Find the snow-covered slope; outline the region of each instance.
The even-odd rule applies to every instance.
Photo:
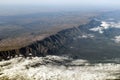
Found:
[[[7,61],[4,61],[0,62],[0,76],[2,80],[2,77],[6,77],[12,80],[12,79],[21,80],[99,80],[114,79],[118,78],[118,75],[114,75],[118,73],[119,73],[120,69],[120,64],[110,63],[103,63],[91,64],[86,60],[79,59],[75,60],[70,59],[66,57],[52,56],[49,56],[45,57],[35,57],[31,59],[25,59],[21,57],[12,59]]]
[[[96,32],[97,31],[102,34],[103,33],[104,33],[103,29],[104,30],[111,28],[120,28],[120,22],[116,23],[115,22],[111,22],[101,21],[101,25],[100,26],[89,29],[91,31],[95,31]]]

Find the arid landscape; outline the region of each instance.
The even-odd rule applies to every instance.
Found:
[[[1,41],[1,46],[2,44],[0,55],[1,53],[0,72],[0,76],[1,80],[54,80],[93,80],[91,79],[100,80],[115,80],[120,78],[119,72],[120,68],[120,61],[119,57],[120,57],[119,51],[120,53],[119,46],[120,48],[119,41],[119,34],[118,32],[116,37],[116,33],[117,29],[119,32],[119,22],[120,21],[116,22],[117,19],[113,20],[114,16],[111,16],[112,12],[107,12],[103,14],[99,14],[88,16],[90,17],[84,17],[86,18],[85,23],[81,22],[80,23],[78,27],[76,23],[76,27],[72,25],[73,26],[67,26],[62,28],[52,27],[46,32],[45,33],[43,29],[41,34],[37,29],[35,30],[36,34],[26,34],[31,32],[22,33],[27,35],[16,34],[17,37],[13,37],[5,38]],[[112,20],[110,19],[109,21],[109,14],[112,18]],[[100,26],[98,27],[95,26]]]
[[[40,13],[28,15],[14,16],[8,16],[0,17],[1,22],[0,25],[0,51],[9,50],[23,47],[30,44],[34,42],[34,41],[41,40],[47,36],[49,36],[53,34],[56,34],[57,32],[67,28],[76,27],[83,24],[87,23],[89,20],[89,18],[93,17],[99,14],[91,12],[88,14],[89,13],[77,12],[59,12],[57,13]]]
[[[120,1],[116,0],[115,1],[105,0],[23,0],[1,0],[0,3],[0,80],[120,80],[120,7]]]

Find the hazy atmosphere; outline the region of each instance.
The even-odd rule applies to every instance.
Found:
[[[83,11],[94,10],[105,9],[103,10],[110,9],[119,9],[120,1],[118,0],[0,0],[0,13],[1,11],[0,15],[10,15],[25,14],[31,13],[42,12],[49,12],[62,11],[83,10]]]
[[[120,0],[0,0],[0,80],[120,80]]]
[[[60,5],[61,6],[62,5],[66,6],[64,5],[69,6],[76,5],[80,6],[81,5],[88,6],[92,5],[101,6],[105,5],[103,6],[107,5],[106,6],[110,5],[108,6],[113,5],[111,6],[115,5],[119,5],[120,3],[119,4],[120,1],[118,0],[1,0],[0,3],[1,4],[8,4],[6,5],[11,4],[12,5],[13,4],[18,5],[16,4],[25,5],[44,5],[48,6],[51,5],[55,5],[59,6]]]

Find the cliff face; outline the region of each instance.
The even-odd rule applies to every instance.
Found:
[[[39,56],[46,56],[48,54],[53,55],[51,54],[56,54],[59,50],[60,48],[64,48],[64,44],[65,45],[71,42],[73,38],[74,37],[80,34],[80,29],[75,27],[67,29],[61,31],[56,34],[50,36],[44,39],[39,41],[35,41],[34,43],[28,45],[28,46],[17,49],[10,50],[6,51],[1,51],[0,54],[0,60],[5,59],[5,60],[10,59],[16,57],[22,56],[24,57]]]

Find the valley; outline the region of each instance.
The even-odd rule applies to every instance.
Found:
[[[21,34],[17,34],[14,36],[20,36],[17,38],[12,36],[13,40],[10,40],[13,43],[9,42],[9,38],[5,43],[3,42],[5,41],[1,40],[3,46],[0,49],[0,61],[1,59],[0,66],[0,74],[1,80],[5,78],[9,80],[15,79],[32,80],[119,80],[120,78],[120,36],[120,30],[119,11],[117,12],[111,11],[113,12],[105,12],[98,14],[87,17],[85,15],[84,19],[81,19],[83,16],[80,19],[84,21],[82,23],[77,17],[79,16],[74,17],[75,21],[68,21],[72,24],[67,23],[67,22],[66,18],[63,18],[64,21],[60,23],[62,27],[56,27],[52,26],[49,24],[51,27],[42,29],[42,27],[37,27],[36,25],[36,28],[32,29],[35,25],[31,24],[30,27],[26,26],[24,27],[36,33],[33,33],[25,31],[27,33]],[[58,25],[54,24],[55,26],[59,26],[57,22],[54,22]],[[65,22],[68,25],[63,26]],[[19,24],[19,25],[24,24],[24,22]],[[111,15],[115,14],[115,17]],[[7,48],[8,42],[9,44],[10,43],[8,47]],[[12,71],[14,72],[12,73],[8,73]],[[25,73],[26,75],[22,74],[20,73]],[[59,20],[57,17],[55,20],[58,19],[59,22]],[[42,32],[38,31],[40,30],[44,32]],[[6,40],[7,40],[7,38],[3,38]],[[59,17],[60,19],[63,17]],[[69,18],[70,20],[73,18]],[[77,19],[78,22],[76,22]]]

